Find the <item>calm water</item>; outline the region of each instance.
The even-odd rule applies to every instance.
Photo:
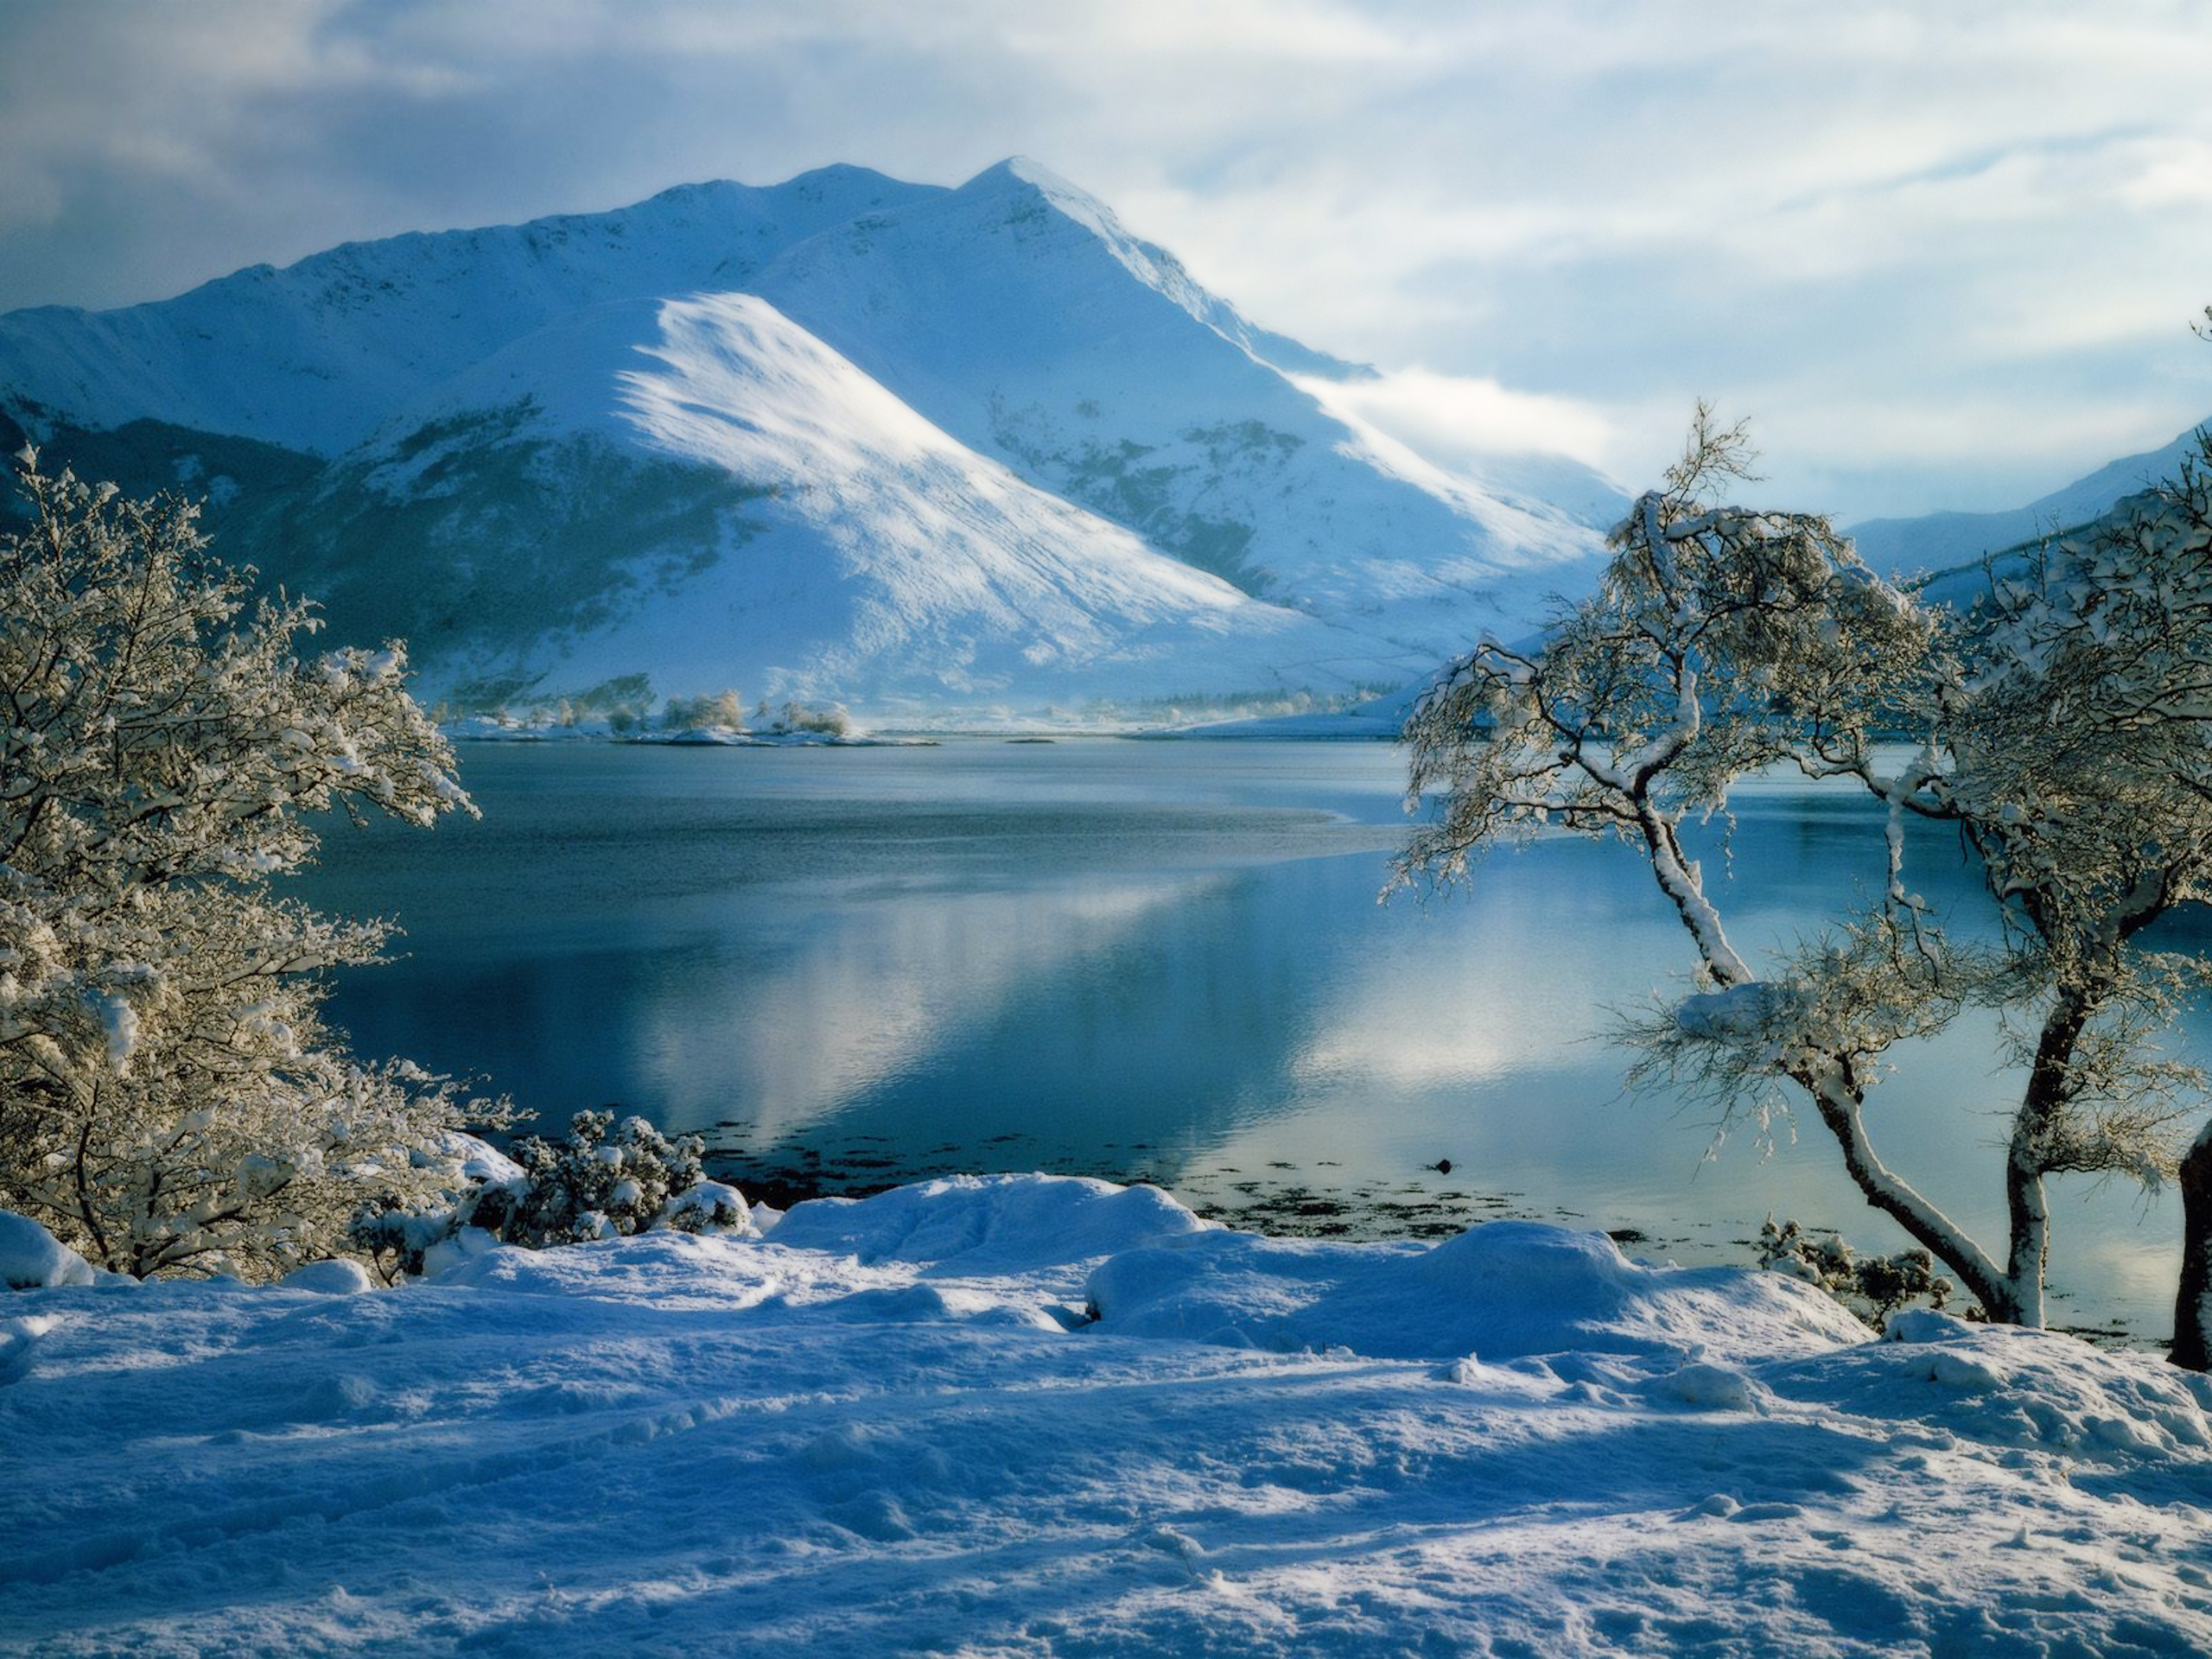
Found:
[[[1677,982],[1689,947],[1630,851],[1562,839],[1490,861],[1471,893],[1375,902],[1402,825],[1399,757],[1385,745],[1078,741],[1042,745],[967,741],[918,749],[752,750],[470,746],[461,759],[485,819],[423,833],[334,831],[308,896],[347,912],[395,914],[407,930],[406,960],[346,976],[331,1007],[359,1049],[482,1077],[556,1126],[577,1109],[616,1102],[671,1129],[700,1132],[740,1184],[844,1189],[944,1171],[1038,1168],[1159,1181],[1203,1210],[1327,1230],[1423,1230],[1506,1213],[1639,1231],[1633,1255],[1738,1262],[1766,1212],[1837,1227],[1866,1249],[1900,1242],[1847,1185],[1816,1120],[1764,1150],[1693,1102],[1624,1095],[1611,1019]],[[1907,1058],[1876,1096],[1875,1129],[1885,1159],[1990,1240],[1999,1236],[1998,1154],[2008,1094],[1982,1027]],[[1738,946],[1773,944],[1879,877],[1878,847],[1849,797],[1772,784],[1745,793],[1731,845],[1726,900]],[[2179,1206],[2080,1181],[2058,1191],[2055,1318],[2158,1336],[2169,1329]],[[1922,890],[1974,909],[1972,884],[1939,838],[1923,850]]]

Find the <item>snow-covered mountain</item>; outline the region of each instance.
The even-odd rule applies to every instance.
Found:
[[[2117,460],[2021,507],[2007,511],[1977,513],[1943,512],[1916,518],[1869,520],[1849,529],[1862,557],[1879,571],[1906,575],[1944,570],[1978,561],[1984,554],[2002,551],[2054,531],[2076,528],[2100,518],[2120,500],[2176,474],[2184,459],[2197,454],[2196,429],[2192,429],[2158,449]]]
[[[1478,486],[1331,414],[1305,385],[1370,373],[1256,328],[1078,189],[1017,161],[950,190],[836,167],[772,188],[690,185],[616,213],[341,246],[281,271],[257,266],[167,302],[96,315],[51,307],[0,316],[0,414],[83,474],[205,491],[224,552],[324,601],[339,638],[407,637],[429,692],[474,706],[651,690],[830,699],[911,723],[1298,696],[1338,697],[1414,677],[1486,629],[1523,632],[1586,573],[1618,493],[1571,461],[1502,460]]]

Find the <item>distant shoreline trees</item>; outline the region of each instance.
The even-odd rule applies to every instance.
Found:
[[[405,1062],[357,1062],[318,1017],[327,969],[377,960],[385,925],[331,919],[274,891],[273,880],[313,860],[318,838],[310,816],[334,808],[429,825],[446,812],[474,810],[454,779],[452,751],[404,690],[403,648],[341,649],[302,661],[294,641],[318,626],[308,603],[282,595],[247,607],[247,576],[211,557],[190,503],[119,499],[115,487],[43,475],[28,448],[16,460],[30,527],[0,538],[0,1205],[33,1217],[100,1266],[134,1274],[226,1272],[261,1280],[342,1249],[346,1225],[365,1202],[428,1203],[462,1184],[453,1135],[466,1115],[499,1113]]]
[[[1563,613],[1539,650],[1484,642],[1442,673],[1408,719],[1408,804],[1437,803],[1398,861],[1397,882],[1460,880],[1480,853],[1552,826],[1637,846],[1694,945],[1695,990],[1637,1031],[1637,1078],[1672,1077],[1712,1092],[1732,1115],[1767,1113],[1783,1085],[1811,1103],[1862,1194],[1953,1273],[1992,1319],[2040,1325],[2051,1235],[2046,1181],[2060,1173],[2115,1173],[2155,1186],[2176,1170],[2181,1120],[2204,1080],[2155,1040],[2209,976],[2201,959],[2152,948],[2146,933],[2161,916],[2212,891],[2212,486],[2204,465],[2124,504],[2098,524],[1989,571],[1986,594],[1962,613],[1925,604],[1874,576],[1824,517],[1728,505],[1719,488],[1751,478],[1743,429],[1720,429],[1700,405],[1685,454],[1612,534],[1613,556],[1595,594]],[[1681,838],[1684,822],[1720,811],[1738,779],[1776,764],[1858,784],[1874,802],[1888,869],[1883,894],[1767,964],[1738,955],[1713,892]],[[1891,1050],[1977,1007],[1999,1011],[2022,1083],[2002,1158],[2007,1236],[1985,1244],[1879,1155],[1864,1109]],[[1916,817],[1951,825],[1984,874],[1997,925],[1993,942],[1949,938],[1911,887],[1904,824]]]

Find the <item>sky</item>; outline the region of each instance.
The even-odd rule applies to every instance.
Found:
[[[0,309],[49,302],[101,308],[162,297],[251,263],[286,263],[340,241],[618,207],[678,182],[721,177],[764,185],[835,161],[953,185],[1008,155],[1027,155],[1096,194],[1258,324],[1382,370],[1362,412],[1446,462],[1463,450],[1561,451],[1640,487],[1673,454],[1699,397],[1750,423],[1764,456],[1763,504],[1863,517],[2013,506],[2212,416],[2212,347],[2190,334],[2212,295],[2212,22],[2202,3],[1757,0],[0,0]]]

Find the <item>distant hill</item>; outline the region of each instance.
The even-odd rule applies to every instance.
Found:
[[[1990,513],[1941,512],[1916,518],[1872,519],[1849,530],[1866,563],[1881,573],[1909,575],[1942,571],[2035,539],[2052,531],[2073,529],[2102,516],[2118,501],[2175,474],[2183,460],[2196,452],[2196,428],[2158,449],[2118,460],[2020,508]]]

